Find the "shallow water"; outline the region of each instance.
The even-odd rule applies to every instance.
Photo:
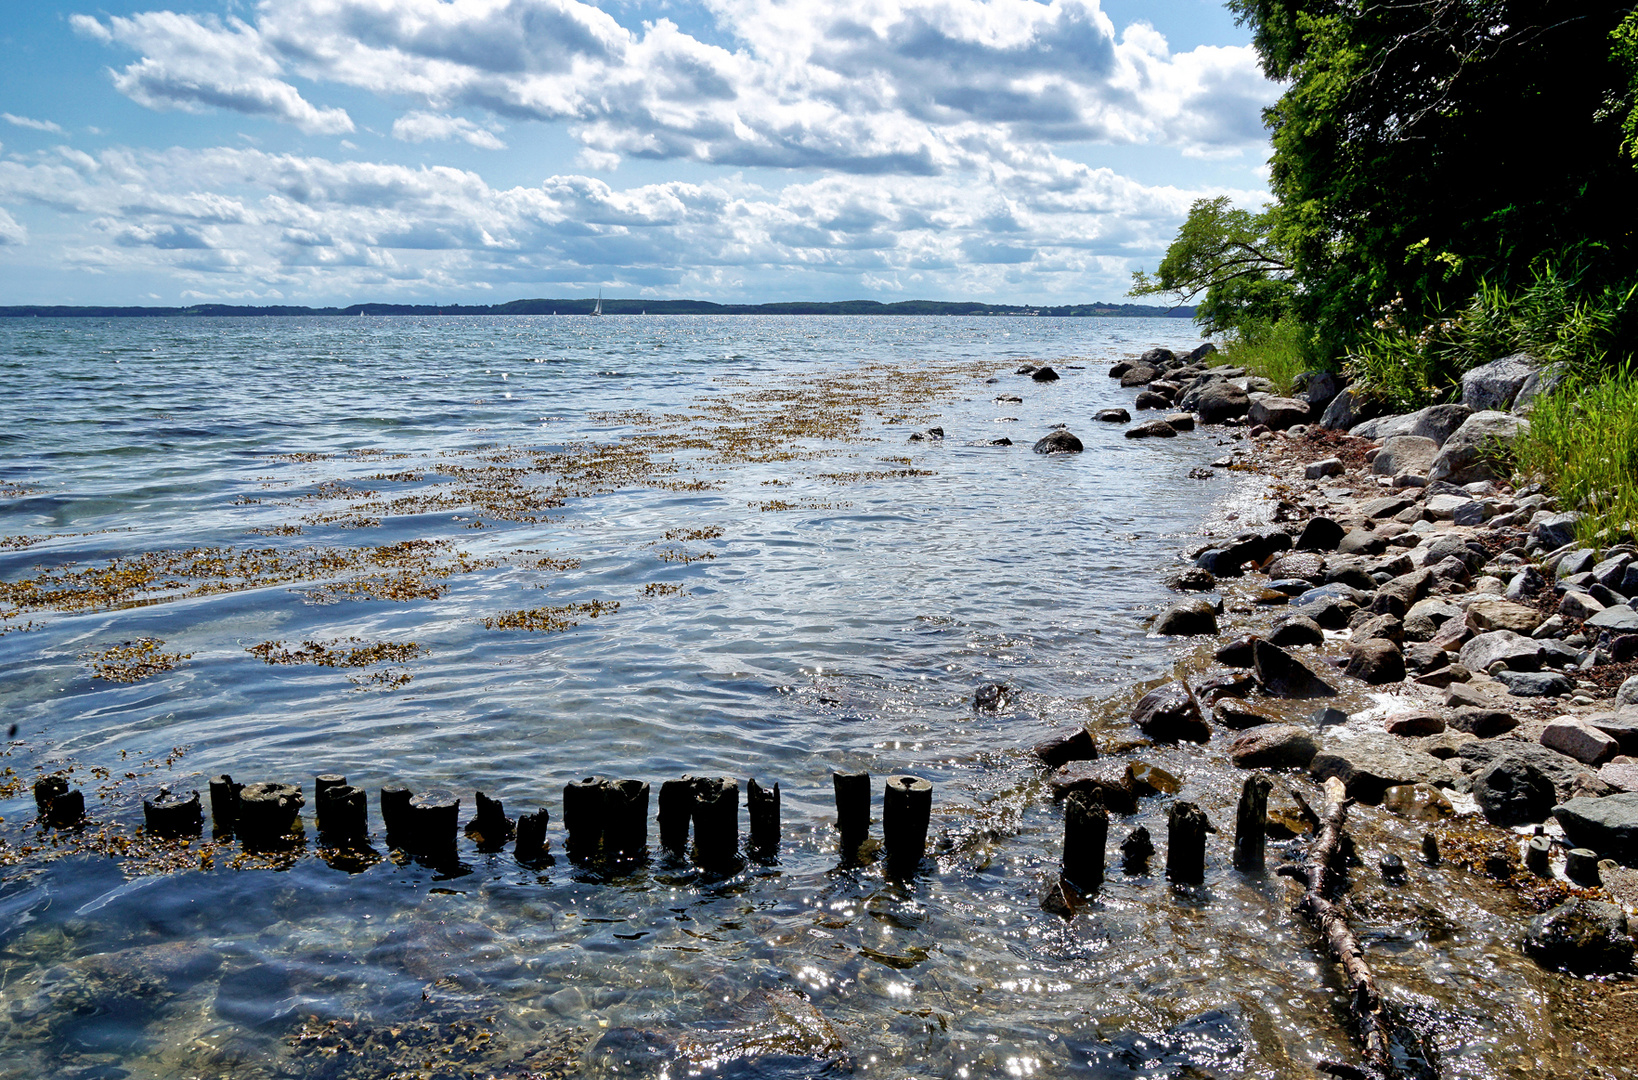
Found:
[[[1223,452],[1214,433],[1133,443],[1089,414],[1132,399],[1103,373],[1110,360],[1156,344],[1192,347],[1192,327],[1175,319],[569,318],[0,321],[1,579],[13,583],[0,638],[0,705],[20,729],[6,762],[20,774],[71,766],[97,820],[133,834],[143,791],[200,788],[211,774],[301,782],[332,771],[371,791],[395,781],[551,808],[553,865],[537,870],[463,844],[456,869],[383,856],[361,867],[307,854],[279,868],[234,868],[236,848],[51,859],[25,789],[0,804],[13,861],[0,885],[0,1076],[737,1075],[1310,1076],[1316,1060],[1354,1060],[1337,978],[1289,907],[1293,885],[1227,868],[1238,780],[1217,747],[1128,751],[1172,771],[1220,828],[1201,890],[1119,873],[1072,922],[1040,910],[1041,882],[1056,866],[1061,820],[1024,749],[1058,726],[1091,721],[1107,746],[1129,737],[1129,689],[1193,657],[1191,646],[1146,637],[1143,620],[1169,598],[1160,580],[1208,517],[1256,512],[1255,480],[1188,475]],[[1585,1062],[1555,1040],[1554,985],[1517,954],[1517,902],[1457,871],[1421,872],[1393,891],[1362,869],[1355,893],[1362,935],[1391,1000],[1434,1037],[1444,1076],[1580,1076]],[[620,877],[575,867],[562,857],[561,786],[591,773],[660,781],[687,773],[779,781],[784,823],[780,857],[723,880],[664,856]],[[931,855],[907,882],[837,862],[829,773],[912,771],[935,782]],[[1412,851],[1422,826],[1364,807],[1352,819],[1362,849]],[[109,648],[144,639],[175,667],[122,683]],[[1028,447],[1059,422],[1087,442],[1084,455],[1043,458]],[[973,713],[973,687],[997,678],[1022,692],[1000,716]],[[1114,840],[1139,824],[1164,838],[1165,797],[1111,826]],[[1012,372],[1046,359],[1064,378],[1044,386]],[[353,649],[396,647],[385,662],[346,666]],[[288,663],[308,641],[337,666]],[[935,424],[943,441],[906,441]]]

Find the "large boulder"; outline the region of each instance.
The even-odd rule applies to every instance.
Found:
[[[1343,780],[1349,796],[1368,803],[1377,803],[1387,788],[1403,784],[1433,783],[1435,779],[1448,778],[1449,774],[1439,759],[1421,751],[1412,749],[1395,736],[1377,732],[1357,733],[1348,738],[1332,737],[1323,742],[1309,766],[1310,775],[1321,781],[1334,776]]]
[[[1411,435],[1399,435],[1386,439],[1371,464],[1371,471],[1376,475],[1395,476],[1405,473],[1427,474],[1440,450],[1439,444],[1429,438]]]
[[[1570,366],[1563,364],[1551,364],[1531,374],[1520,388],[1514,399],[1511,411],[1517,415],[1527,415],[1532,411],[1537,400],[1558,388],[1570,374]]]
[[[1158,379],[1162,373],[1158,367],[1140,361],[1125,370],[1119,377],[1121,386],[1127,388],[1145,385]]]
[[[1196,701],[1185,685],[1180,682],[1170,682],[1149,692],[1134,707],[1130,718],[1147,736],[1158,742],[1173,743],[1181,741],[1208,742],[1210,738],[1210,729],[1203,717]]]
[[[1226,380],[1216,380],[1201,388],[1192,401],[1192,407],[1203,423],[1219,423],[1245,416],[1250,408],[1249,396],[1245,390]],[[1181,406],[1187,408],[1191,407],[1186,396]]]
[[[1521,755],[1508,755],[1498,759],[1480,771],[1474,781],[1472,795],[1489,822],[1507,828],[1546,821],[1558,800],[1555,785],[1550,777],[1532,761]]]
[[[1623,973],[1631,969],[1635,950],[1625,913],[1619,905],[1577,897],[1530,920],[1523,944],[1524,952],[1543,967],[1586,975],[1601,975]]]
[[[1041,454],[1081,453],[1084,448],[1081,440],[1065,429],[1057,429],[1037,441],[1033,447],[1034,452]]]
[[[1229,748],[1232,759],[1237,767],[1249,769],[1272,768],[1307,768],[1318,750],[1313,736],[1303,727],[1287,724],[1264,724],[1248,729],[1234,739]]]
[[[1488,672],[1495,663],[1501,663],[1507,671],[1530,671],[1539,669],[1542,661],[1542,647],[1539,642],[1509,630],[1496,630],[1475,636],[1463,645],[1459,654],[1459,662],[1471,671]]]
[[[1319,415],[1344,388],[1342,377],[1336,373],[1325,371],[1315,371],[1302,373],[1293,383],[1298,388],[1293,396],[1305,402],[1310,408],[1311,415]]]
[[[1247,417],[1251,423],[1265,425],[1272,430],[1283,430],[1308,421],[1310,415],[1308,403],[1294,399],[1270,396],[1260,398],[1250,404]]]
[[[1622,793],[1599,798],[1585,796],[1573,798],[1555,807],[1552,813],[1574,846],[1590,848],[1602,856],[1612,858],[1628,866],[1638,865],[1638,793]]]
[[[1561,803],[1583,790],[1607,791],[1607,787],[1600,784],[1595,773],[1579,763],[1537,743],[1513,736],[1478,739],[1460,746],[1457,755],[1464,770],[1476,774],[1504,758],[1515,757],[1526,760],[1551,780],[1558,799]]]
[[[1217,633],[1217,623],[1214,605],[1205,599],[1196,598],[1171,606],[1157,618],[1153,628],[1154,634],[1170,636],[1187,636]]]
[[[1290,654],[1270,643],[1259,639],[1253,642],[1252,651],[1253,668],[1257,681],[1264,691],[1273,697],[1295,699],[1335,697],[1337,690]]]
[[[1477,635],[1497,630],[1505,630],[1522,635],[1528,635],[1543,621],[1538,609],[1497,597],[1489,596],[1475,600],[1469,606],[1466,613],[1466,623]]]
[[[1327,429],[1346,431],[1373,417],[1380,416],[1385,410],[1383,403],[1376,399],[1363,397],[1351,389],[1343,389],[1327,406],[1319,421],[1320,426]]]
[[[1525,353],[1517,353],[1470,370],[1462,378],[1462,403],[1478,412],[1488,410],[1504,411],[1510,408],[1524,385],[1540,366],[1534,358]]]
[[[1365,640],[1356,641],[1348,648],[1348,658],[1344,673],[1371,685],[1378,685],[1404,680],[1406,672],[1403,654],[1396,643],[1376,636]]]
[[[1442,480],[1461,485],[1478,481],[1503,479],[1504,468],[1497,467],[1514,440],[1528,430],[1528,421],[1507,413],[1487,410],[1473,413],[1445,443],[1427,475],[1431,483]]]
[[[1395,437],[1426,437],[1441,447],[1448,439],[1475,410],[1460,404],[1444,404],[1432,406],[1409,414],[1381,417],[1356,424],[1350,434],[1384,443]]]

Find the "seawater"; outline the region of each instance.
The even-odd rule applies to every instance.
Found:
[[[26,785],[0,803],[8,864],[0,891],[0,1077],[734,1075],[1308,1077],[1319,1059],[1353,1060],[1342,988],[1279,878],[1240,876],[1225,864],[1239,779],[1216,748],[1121,748],[1132,690],[1165,676],[1195,648],[1146,636],[1145,619],[1169,599],[1161,580],[1208,518],[1256,510],[1258,482],[1200,470],[1223,452],[1221,433],[1134,442],[1090,414],[1132,401],[1104,369],[1155,344],[1185,350],[1199,341],[1183,320],[805,317],[9,320],[0,323],[0,578],[12,585],[0,640],[0,721],[18,725],[5,762],[22,778],[70,767],[100,831],[134,834],[144,793],[199,788],[214,774],[300,783],[333,772],[370,791],[378,857],[352,862],[319,856],[310,841],[297,858],[268,865],[207,844],[116,859],[35,830]],[[1580,1075],[1555,1036],[1555,991],[1513,947],[1523,914],[1505,893],[1422,874],[1407,888],[1359,887],[1363,936],[1392,999],[1437,1041],[1446,1076]],[[1070,921],[1040,908],[1063,826],[1027,748],[1057,728],[1090,722],[1108,747],[1171,770],[1220,828],[1203,889],[1115,871],[1092,905]],[[778,860],[713,877],[663,855],[618,874],[568,863],[558,821],[563,784],[593,774],[661,781],[688,773],[781,784],[784,837]],[[463,845],[456,867],[386,856],[374,792],[392,782],[499,797],[511,813],[548,806],[554,862],[537,869]],[[936,785],[929,858],[906,880],[838,861],[830,774],[867,769],[878,779],[908,770]],[[1354,818],[1361,840],[1412,846],[1419,827],[1363,808]],[[1087,444],[1083,455],[1036,456],[1029,446],[1062,423]],[[1142,824],[1164,843],[1166,797],[1113,824],[1112,841]],[[999,715],[973,711],[974,687],[992,679],[1017,689]],[[1014,371],[1049,362],[1063,378],[1042,385]]]

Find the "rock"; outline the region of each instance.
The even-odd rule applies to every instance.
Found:
[[[1216,587],[1216,578],[1209,572],[1196,566],[1181,571],[1170,578],[1168,582],[1172,588],[1182,591],[1208,591]]]
[[[1386,789],[1382,797],[1382,806],[1396,815],[1421,822],[1435,822],[1451,816],[1455,811],[1449,799],[1429,784],[1394,785]]]
[[[1293,383],[1298,387],[1295,396],[1309,406],[1311,415],[1319,415],[1344,388],[1343,380],[1337,373],[1326,371],[1303,372]]]
[[[1084,448],[1082,442],[1067,430],[1057,429],[1034,443],[1033,451],[1040,454],[1081,453]]]
[[[1505,669],[1516,671],[1533,671],[1541,666],[1542,650],[1540,643],[1512,631],[1496,630],[1475,636],[1461,647],[1459,661],[1470,670],[1488,672],[1494,664],[1501,663]]]
[[[1314,779],[1322,781],[1334,776],[1343,780],[1349,796],[1368,803],[1376,803],[1388,787],[1404,784],[1427,783],[1449,775],[1440,761],[1428,754],[1408,747],[1393,736],[1382,733],[1361,733],[1349,738],[1331,737],[1322,744],[1308,767]]]
[[[1428,497],[1423,506],[1423,510],[1429,519],[1435,521],[1451,520],[1456,509],[1474,501],[1465,495],[1459,496],[1447,494],[1437,494]]]
[[[1429,713],[1414,713],[1390,718],[1385,724],[1385,730],[1389,734],[1401,737],[1424,737],[1444,733],[1447,727],[1446,721],[1437,715]]]
[[[1586,593],[1571,589],[1565,593],[1558,606],[1558,613],[1569,619],[1580,620],[1588,620],[1606,610],[1603,605]]]
[[[1462,378],[1462,403],[1476,411],[1509,409],[1525,383],[1540,365],[1535,359],[1524,353],[1517,353],[1470,370]]]
[[[1345,535],[1345,531],[1342,526],[1332,519],[1320,515],[1307,520],[1295,546],[1300,551],[1334,551]]]
[[[1585,717],[1583,722],[1601,731],[1615,739],[1620,748],[1620,753],[1638,756],[1638,710],[1630,706],[1622,706],[1613,713],[1596,714]]]
[[[1380,555],[1388,548],[1390,538],[1379,531],[1360,529],[1348,531],[1336,549],[1340,555]]]
[[[1502,710],[1481,706],[1465,705],[1457,708],[1448,725],[1455,730],[1473,735],[1481,739],[1491,739],[1513,730],[1518,722],[1512,714]]]
[[[1271,430],[1284,430],[1309,419],[1309,413],[1307,403],[1293,399],[1269,396],[1257,399],[1249,405],[1248,420],[1255,425],[1259,424],[1267,426]]]
[[[1057,381],[1060,377],[1052,367],[1048,366],[1042,366],[1030,374],[1034,382],[1046,382]]]
[[[1351,389],[1343,389],[1327,406],[1319,422],[1321,427],[1332,430],[1347,431],[1370,418],[1381,414],[1383,408],[1379,400],[1357,397]]]
[[[1458,759],[1465,770],[1475,773],[1504,758],[1515,757],[1528,761],[1552,781],[1558,801],[1562,802],[1589,788],[1602,792],[1607,789],[1600,786],[1595,773],[1574,760],[1546,748],[1532,740],[1528,741],[1514,736],[1505,736],[1497,738],[1476,740],[1458,749]]]
[[[1101,422],[1116,423],[1125,423],[1131,420],[1131,414],[1124,408],[1109,408],[1101,410],[1095,414],[1094,419]]]
[[[1253,668],[1258,682],[1267,693],[1274,697],[1298,699],[1336,697],[1336,690],[1290,654],[1267,641],[1253,640]]]
[[[1139,410],[1154,409],[1163,409],[1171,407],[1171,399],[1164,394],[1151,390],[1140,391],[1134,402],[1134,407]]]
[[[1603,765],[1598,771],[1599,778],[1619,792],[1638,792],[1638,763],[1613,762]]]
[[[1372,474],[1392,477],[1403,473],[1427,474],[1439,452],[1439,445],[1432,439],[1409,435],[1402,435],[1387,439],[1371,464]]]
[[[1470,604],[1466,613],[1466,624],[1477,634],[1498,630],[1506,630],[1522,635],[1529,635],[1542,621],[1541,615],[1536,609],[1495,597],[1485,597]]]
[[[1244,416],[1248,413],[1250,406],[1249,396],[1245,390],[1227,381],[1215,381],[1198,390],[1194,397],[1193,408],[1203,423],[1218,424]],[[1185,400],[1183,405],[1188,406],[1189,402]]]
[[[1510,755],[1501,757],[1481,770],[1473,783],[1472,794],[1488,821],[1499,826],[1509,828],[1520,825],[1539,823],[1547,819],[1558,799],[1553,781],[1537,764],[1522,756]]]
[[[1573,542],[1576,537],[1576,527],[1581,517],[1580,513],[1571,512],[1551,515],[1534,524],[1530,531],[1532,537],[1545,548],[1551,550],[1563,547]]]
[[[1602,856],[1612,858],[1627,866],[1638,865],[1638,793],[1622,793],[1600,798],[1582,796],[1571,799],[1553,808],[1552,813],[1574,846],[1590,848]]]
[[[1391,518],[1403,511],[1416,505],[1416,499],[1400,495],[1393,495],[1367,501],[1359,506],[1360,512],[1366,517],[1379,520]]]
[[[1137,810],[1137,800],[1126,765],[1114,759],[1105,759],[1097,761],[1073,761],[1054,770],[1047,778],[1054,799],[1060,800],[1077,791],[1097,794],[1108,812],[1125,815]]]
[[[1193,697],[1181,682],[1170,682],[1149,692],[1134,707],[1130,718],[1147,736],[1159,742],[1172,743],[1182,741],[1209,742],[1210,731]]]
[[[1609,589],[1620,591],[1628,567],[1633,561],[1633,555],[1623,552],[1611,556],[1593,566],[1591,572],[1596,582]]]
[[[1249,668],[1254,666],[1254,645],[1259,639],[1254,636],[1241,636],[1226,643],[1217,650],[1214,657],[1218,662],[1230,667]]]
[[[1317,752],[1317,745],[1312,735],[1305,728],[1288,724],[1265,724],[1245,731],[1231,742],[1229,751],[1236,767],[1248,769],[1279,768],[1307,768]]]
[[[932,427],[923,431],[914,433],[909,436],[908,441],[912,442],[927,441],[939,441],[944,439],[945,435],[944,430],[940,427]]]
[[[1049,768],[1056,769],[1072,761],[1083,761],[1094,760],[1099,756],[1096,744],[1090,732],[1083,727],[1076,727],[1055,733],[1052,737],[1036,745],[1033,749],[1034,754]]]
[[[1014,695],[1012,688],[1003,683],[993,682],[980,685],[974,693],[974,709],[983,712],[997,712],[1003,708]]]
[[[1282,648],[1291,648],[1324,643],[1324,631],[1315,621],[1301,614],[1294,614],[1282,619],[1269,634],[1268,641]]]
[[[1416,642],[1404,648],[1407,670],[1417,674],[1424,674],[1446,668],[1450,665],[1449,654],[1444,650],[1427,642]]]
[[[1243,702],[1229,696],[1220,700],[1212,706],[1212,720],[1219,725],[1235,730],[1243,730],[1270,724],[1272,720],[1268,717],[1253,710]]]
[[[1145,385],[1160,377],[1161,372],[1158,368],[1146,363],[1139,362],[1130,366],[1119,377],[1122,388],[1130,388]]]
[[[1586,627],[1622,634],[1638,633],[1638,611],[1626,606],[1615,606],[1596,613],[1586,620]]]
[[[1554,672],[1501,670],[1495,676],[1506,685],[1510,695],[1522,697],[1563,697],[1574,693],[1574,684],[1565,676]]]
[[[1582,898],[1575,898],[1529,920],[1523,945],[1524,952],[1544,968],[1567,971],[1582,975],[1607,975],[1625,973],[1632,968],[1634,948],[1625,913],[1619,905]]]
[[[1336,475],[1341,475],[1344,471],[1344,466],[1341,460],[1335,457],[1330,457],[1308,464],[1305,468],[1305,475],[1306,479],[1314,480]]]
[[[1006,437],[1001,437],[987,441],[987,445],[992,446],[1009,446],[1013,445],[1012,440]]]
[[[1430,483],[1443,480],[1458,484],[1490,479],[1503,479],[1504,469],[1497,467],[1495,455],[1506,451],[1520,434],[1528,430],[1528,421],[1503,412],[1481,411],[1471,415],[1445,443],[1428,474]]]
[[[1290,579],[1302,579],[1314,582],[1323,580],[1325,561],[1324,557],[1316,552],[1299,550],[1282,556],[1269,565],[1266,571],[1271,580]]]
[[[1372,685],[1379,685],[1403,680],[1406,674],[1403,655],[1397,645],[1390,641],[1379,638],[1353,643],[1348,650],[1348,660],[1343,673]]]
[[[1462,404],[1447,404],[1432,406],[1409,414],[1383,417],[1359,423],[1352,428],[1351,434],[1385,444],[1392,439],[1402,437],[1428,438],[1438,447],[1475,411]]]
[[[1144,352],[1139,358],[1139,363],[1148,364],[1160,368],[1171,366],[1177,364],[1177,356],[1172,350],[1162,347],[1154,347]]]
[[[1170,413],[1162,419],[1177,432],[1185,432],[1195,430],[1195,419],[1193,413]]]
[[[1196,560],[1196,564],[1221,577],[1238,575],[1246,562],[1261,564],[1274,554],[1291,549],[1290,535],[1275,526],[1240,534],[1223,547],[1207,551]]]
[[[1597,561],[1596,555],[1592,550],[1584,548],[1576,548],[1562,554],[1553,562],[1554,576],[1556,580],[1563,580],[1582,573],[1590,573]]]
[[[1178,434],[1176,429],[1161,419],[1155,419],[1133,426],[1125,431],[1125,437],[1131,439],[1138,439],[1155,437],[1164,438],[1174,437]]]
[[[1404,641],[1402,621],[1391,614],[1371,615],[1367,612],[1358,612],[1351,620],[1351,640],[1357,644],[1373,639],[1383,639],[1399,647]]]
[[[1445,583],[1452,583],[1466,586],[1472,579],[1471,573],[1464,561],[1456,556],[1450,556],[1442,561],[1429,567],[1436,582]]]
[[[1596,728],[1579,722],[1571,717],[1561,717],[1548,723],[1540,735],[1539,741],[1542,745],[1583,763],[1596,766],[1616,756],[1620,748],[1616,739]]]
[[[1526,567],[1511,578],[1506,586],[1503,594],[1505,598],[1511,601],[1517,601],[1536,596],[1546,585],[1546,579],[1533,567]]]
[[[1201,680],[1195,687],[1196,698],[1212,705],[1224,698],[1247,698],[1257,689],[1255,679],[1246,671],[1231,671],[1213,674]]]
[[[1515,397],[1511,411],[1517,415],[1527,416],[1531,413],[1537,400],[1557,389],[1572,372],[1568,364],[1552,364],[1534,372],[1527,378]]]
[[[1218,347],[1214,343],[1207,341],[1198,346],[1186,355],[1185,360],[1191,364],[1198,364],[1203,362],[1218,351]]]
[[[1625,680],[1617,690],[1615,701],[1618,708],[1631,705],[1638,704],[1638,676],[1632,676]]]
[[[1184,636],[1217,633],[1217,624],[1214,607],[1210,602],[1203,599],[1195,599],[1176,604],[1164,611],[1157,619],[1152,630],[1156,634],[1170,636]]]
[[[1424,597],[1433,580],[1432,574],[1426,569],[1396,576],[1378,588],[1371,602],[1370,611],[1379,614],[1390,614],[1402,618],[1406,617],[1411,609]]]

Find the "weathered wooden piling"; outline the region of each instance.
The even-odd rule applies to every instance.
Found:
[[[890,864],[900,872],[912,869],[919,864],[925,852],[932,797],[932,785],[930,781],[912,775],[900,774],[887,777],[883,806],[883,838]]]
[[[545,852],[547,827],[549,823],[549,812],[544,808],[534,812],[522,814],[517,820],[516,831],[515,855],[518,861],[527,865],[537,862]]]
[[[1098,793],[1094,791],[1074,791],[1066,799],[1064,805],[1064,833],[1062,857],[1062,875],[1068,882],[1084,892],[1091,892],[1104,879],[1108,829],[1108,814]]]
[[[447,858],[453,856],[458,831],[460,799],[448,790],[434,789],[412,796],[408,805],[406,848],[418,854],[432,858]]]
[[[465,826],[465,835],[474,842],[481,852],[494,852],[502,850],[515,833],[515,823],[505,815],[503,804],[499,801],[490,798],[479,790],[475,795],[476,816]]]
[[[155,798],[143,800],[145,830],[150,835],[169,838],[199,835],[202,828],[202,811],[197,790],[186,794],[172,793],[168,788],[161,788]]]
[[[649,783],[633,779],[610,780],[603,782],[604,827],[603,832],[603,851],[605,859],[618,863],[628,863],[642,859],[647,852],[648,822],[651,789]]]
[[[840,845],[844,853],[851,854],[869,837],[871,795],[869,771],[853,773],[833,772],[833,784],[837,815],[837,828],[841,836]]]
[[[45,816],[46,823],[57,828],[67,828],[83,824],[85,816],[85,804],[83,791],[77,789],[70,789],[53,800]]]
[[[1134,875],[1147,873],[1148,861],[1156,852],[1149,832],[1146,827],[1138,826],[1121,842],[1122,868],[1126,873]]]
[[[410,814],[409,809],[412,793],[408,787],[401,785],[388,785],[381,788],[379,794],[379,807],[388,845],[394,847],[406,847]]]
[[[1432,866],[1438,865],[1442,861],[1437,838],[1435,834],[1429,832],[1422,835],[1421,842],[1421,849],[1422,859],[1425,864]]]
[[[771,788],[764,788],[753,778],[747,781],[747,806],[750,822],[750,844],[752,852],[760,857],[766,858],[777,854],[780,840],[780,787],[776,781]]]
[[[1173,804],[1168,813],[1168,848],[1166,858],[1166,876],[1177,884],[1198,884],[1204,882],[1205,847],[1207,834],[1214,830],[1206,816],[1194,803],[1180,801]]]
[[[1598,854],[1589,848],[1571,848],[1567,854],[1565,872],[1568,879],[1577,884],[1589,887],[1596,886],[1602,882],[1598,864]]]
[[[729,869],[737,863],[739,856],[739,816],[740,792],[738,780],[727,777],[699,777],[694,780],[694,797],[692,815],[694,862],[703,868],[714,870]]]
[[[239,811],[236,832],[242,842],[249,847],[278,847],[288,843],[305,800],[299,788],[293,785],[269,782],[247,784],[239,792]]]
[[[1266,866],[1266,829],[1267,803],[1272,784],[1269,778],[1261,774],[1252,774],[1244,783],[1237,808],[1233,864],[1236,869],[1245,872],[1262,872]]]
[[[313,802],[315,822],[321,836],[325,830],[325,824],[323,818],[325,800],[324,795],[325,791],[331,788],[346,785],[347,781],[346,776],[339,774],[322,774],[315,776],[313,790]]]
[[[1524,852],[1524,865],[1534,874],[1541,877],[1551,877],[1550,860],[1551,841],[1544,835],[1530,838]]]
[[[67,776],[61,773],[54,773],[40,777],[34,782],[32,790],[36,803],[38,816],[42,819],[46,818],[55,800],[69,791],[69,782]]]
[[[321,840],[327,847],[346,847],[362,845],[368,838],[367,809],[367,792],[359,787],[343,783],[316,785],[315,808]]]
[[[694,776],[685,776],[680,779],[662,782],[658,798],[658,820],[660,841],[663,848],[679,854],[685,853],[687,849],[695,795]]]
[[[565,847],[570,858],[579,861],[594,859],[600,854],[605,824],[605,791],[606,777],[592,776],[565,785],[563,797],[563,824],[568,834]]]
[[[229,774],[221,774],[209,780],[209,792],[213,830],[218,835],[232,834],[235,830],[239,815],[239,800],[244,785],[234,782]]]

